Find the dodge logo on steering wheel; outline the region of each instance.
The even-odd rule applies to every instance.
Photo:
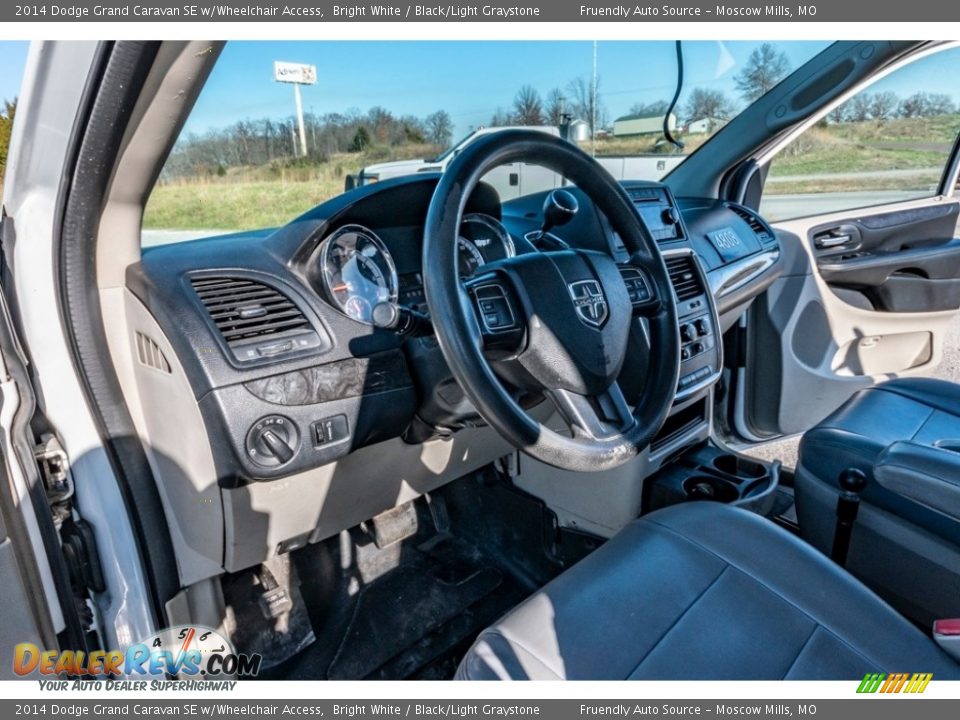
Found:
[[[593,327],[600,328],[608,317],[608,306],[599,282],[592,280],[586,280],[568,284],[568,286],[578,317],[586,324]]]

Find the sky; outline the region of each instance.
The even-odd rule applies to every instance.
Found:
[[[0,101],[6,100],[10,101],[19,96],[21,81],[24,69],[29,42],[0,41]]]
[[[186,130],[199,132],[247,118],[291,116],[294,106],[292,87],[272,82],[272,61],[276,60],[317,65],[317,84],[302,88],[304,111],[321,114],[382,106],[397,115],[410,114],[421,117],[442,108],[452,116],[457,136],[488,122],[499,106],[508,110],[519,87],[532,84],[544,97],[552,87],[564,89],[577,76],[590,81],[593,59],[593,42],[529,41],[496,42],[353,41],[347,42],[229,42],[203,91]],[[600,93],[611,119],[626,114],[635,103],[670,99],[674,89],[676,66],[674,42],[598,42]],[[743,42],[684,42],[686,88],[709,84],[736,96],[733,75],[759,43]],[[824,41],[783,43],[782,48],[795,68],[828,44]]]
[[[200,133],[245,119],[288,118],[295,112],[292,86],[273,82],[273,61],[279,60],[317,65],[318,82],[302,89],[304,111],[319,114],[357,109],[363,112],[378,104],[397,115],[411,114],[421,118],[441,108],[452,116],[457,137],[488,122],[498,107],[508,110],[519,87],[528,83],[545,95],[553,87],[564,89],[574,77],[591,78],[594,43],[550,41],[449,41],[249,42],[228,42],[188,121],[186,131]],[[628,113],[633,104],[669,100],[673,93],[676,71],[673,41],[604,41],[597,44],[601,97],[611,120]],[[696,86],[716,87],[739,101],[734,78],[760,42],[684,42],[686,94]],[[950,50],[916,64],[875,85],[872,90],[893,90],[904,97],[918,90],[944,92],[960,100],[954,85],[960,63],[960,50]],[[28,43],[0,41],[0,101],[18,95]],[[794,69],[827,46],[827,42],[777,42]]]

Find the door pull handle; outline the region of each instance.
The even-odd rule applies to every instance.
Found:
[[[826,235],[815,238],[815,245],[820,249],[825,249],[836,248],[851,245],[853,241],[852,235],[846,234],[842,235]]]

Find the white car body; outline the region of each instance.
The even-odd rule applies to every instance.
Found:
[[[348,178],[347,189],[393,178],[425,172],[443,172],[451,160],[467,145],[480,137],[509,128],[491,127],[476,130],[434,160],[418,159],[385,162],[366,166],[356,175]],[[563,186],[563,179],[554,172],[524,163],[513,163],[493,169],[484,180],[496,189],[501,199],[506,200]],[[631,156],[597,156],[597,161],[618,180],[634,179],[659,180],[683,160],[685,155],[650,154]],[[556,137],[560,136],[560,130],[554,126],[523,127],[523,129],[540,131]]]

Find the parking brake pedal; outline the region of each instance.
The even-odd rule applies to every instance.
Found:
[[[409,502],[405,504],[387,511],[373,518],[370,522],[370,528],[377,548],[382,549],[401,541],[416,534],[418,527],[417,515],[413,502]]]
[[[846,564],[853,529],[858,513],[860,501],[860,496],[867,484],[867,478],[863,472],[854,468],[848,468],[841,473],[838,481],[841,489],[836,508],[836,525],[831,556],[834,561],[843,568]]]

